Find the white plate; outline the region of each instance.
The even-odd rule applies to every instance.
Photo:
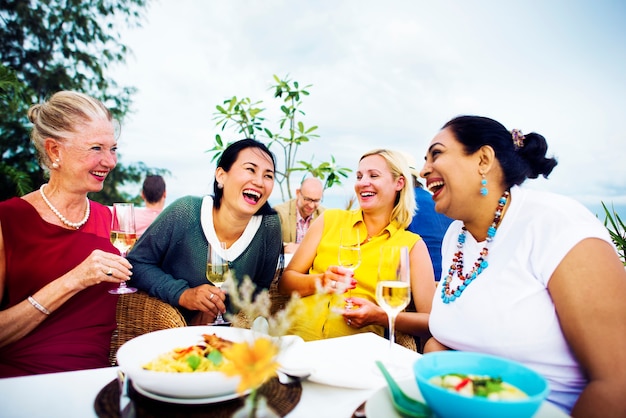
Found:
[[[204,401],[208,398],[220,397],[234,394],[240,381],[240,376],[229,377],[220,372],[173,373],[144,370],[142,366],[162,354],[179,347],[187,347],[203,341],[202,334],[215,334],[221,337],[235,342],[250,341],[263,335],[247,329],[229,327],[207,326],[190,326],[162,330],[144,334],[129,341],[120,347],[117,353],[117,358],[120,368],[126,372],[134,384],[151,393],[170,398],[180,399],[184,398]]]
[[[133,382],[131,382],[135,390],[139,393],[144,396],[158,401],[177,404],[195,405],[216,403],[231,400],[247,394],[250,392],[249,390],[242,394],[237,393],[237,392],[221,396],[202,398],[178,398],[165,396],[153,393],[142,388]]]
[[[366,401],[365,411],[367,418],[403,418],[394,408],[392,404],[391,395],[386,385],[375,392],[370,399]],[[544,402],[533,418],[560,418],[569,417],[561,409],[548,402]],[[398,383],[399,385],[407,395],[424,402],[424,399],[420,392],[415,379],[399,380]]]
[[[389,355],[389,342],[371,333],[363,333],[345,337],[332,338],[298,344],[281,356],[281,367],[287,370],[297,370],[311,373],[308,380],[317,383],[340,387],[356,389],[374,389],[385,385],[385,381],[375,364],[375,360],[386,360]],[[407,366],[404,377],[412,375],[413,363],[420,357],[417,353],[396,344],[393,349],[394,360]],[[399,379],[402,377],[394,376]]]

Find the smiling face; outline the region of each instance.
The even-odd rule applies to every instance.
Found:
[[[358,198],[360,206],[364,211],[375,210],[387,210],[391,212],[394,207],[398,191],[400,191],[404,185],[404,177],[394,178],[393,174],[390,169],[384,157],[375,154],[364,157],[360,162],[356,175],[357,179],[355,186],[355,191]]]
[[[426,180],[426,188],[432,192],[436,211],[445,214],[454,219],[465,219],[464,212],[476,207],[473,203],[482,197],[479,191],[481,184],[481,157],[479,152],[469,155],[465,154],[464,148],[449,129],[443,129],[434,137],[429,146],[425,159],[425,163],[419,175]]]
[[[103,183],[110,171],[114,169],[117,163],[117,142],[115,138],[113,122],[105,119],[98,119],[77,127],[78,132],[70,134],[65,140],[61,141],[50,138],[46,139],[46,146],[52,161],[58,160],[59,168],[52,170],[50,175],[51,181],[59,181],[67,188],[73,191],[82,193],[102,191]]]
[[[308,178],[302,182],[300,189],[296,190],[296,206],[302,218],[306,219],[314,213],[316,209],[320,206],[323,195],[323,185],[317,178]]]
[[[271,158],[258,148],[250,147],[241,150],[227,173],[221,166],[216,170],[216,179],[218,183],[223,185],[223,195],[222,204],[235,213],[239,212],[248,216],[254,215],[268,200],[274,187],[274,165]]]

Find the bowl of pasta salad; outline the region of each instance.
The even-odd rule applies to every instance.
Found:
[[[228,327],[200,326],[190,326],[188,327],[166,329],[145,334],[128,341],[117,351],[117,359],[119,366],[130,378],[133,385],[146,392],[166,397],[187,399],[221,397],[235,393],[241,379],[238,375],[230,377],[220,371],[229,360],[222,356],[222,351],[234,343],[255,339],[259,334],[247,329]]]

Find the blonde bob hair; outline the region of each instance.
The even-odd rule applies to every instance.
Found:
[[[61,142],[65,141],[69,136],[78,132],[79,128],[93,121],[102,119],[113,122],[117,132],[119,132],[119,124],[113,120],[112,114],[100,101],[82,93],[71,91],[59,91],[51,96],[48,101],[31,106],[28,112],[28,117],[33,126],[31,132],[31,140],[37,151],[40,165],[46,169],[52,164],[46,152],[44,144],[46,138],[52,138]]]
[[[399,227],[403,229],[407,228],[412,220],[416,210],[415,194],[413,186],[412,178],[410,169],[405,157],[398,151],[386,149],[376,149],[363,154],[359,161],[369,156],[378,155],[384,158],[392,174],[395,181],[400,177],[404,177],[404,187],[396,194],[396,198],[394,203],[394,207],[391,213],[390,222],[394,220],[399,223]]]

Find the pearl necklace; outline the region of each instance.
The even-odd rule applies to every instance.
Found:
[[[87,205],[84,218],[78,223],[71,222],[60,213],[52,204],[48,199],[44,193],[44,189],[47,183],[41,185],[39,190],[42,197],[44,201],[53,213],[60,219],[62,223],[71,228],[78,229],[84,225],[88,221],[90,214],[90,206],[89,199],[86,197]]]
[[[458,237],[458,242],[457,244],[458,252],[454,254],[453,260],[442,287],[441,298],[445,304],[450,303],[459,298],[465,289],[482,271],[488,267],[488,263],[486,259],[488,255],[488,247],[495,236],[502,214],[503,209],[506,204],[510,194],[509,191],[505,191],[499,200],[497,208],[494,214],[494,219],[487,233],[486,243],[472,269],[468,274],[463,275],[463,254],[462,249],[465,241],[467,228],[464,225],[461,232]],[[461,283],[453,292],[450,288],[450,284],[455,274],[459,277]]]

